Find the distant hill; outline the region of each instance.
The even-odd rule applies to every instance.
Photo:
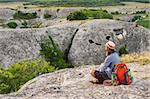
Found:
[[[68,7],[75,6],[84,6],[91,7],[102,6],[115,5],[119,5],[123,4],[120,2],[125,1],[134,1],[138,2],[149,3],[150,1],[148,0],[0,0],[0,2],[30,2],[32,4],[38,5],[42,5],[57,6],[64,6]]]
[[[119,1],[124,1],[133,2],[137,2],[146,3],[150,3],[150,0],[121,0]]]

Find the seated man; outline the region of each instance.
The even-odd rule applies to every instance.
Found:
[[[97,83],[103,83],[104,80],[111,80],[111,75],[113,71],[114,65],[120,63],[119,56],[117,52],[116,51],[116,46],[112,41],[108,41],[105,45],[105,48],[104,49],[106,57],[104,63],[102,64],[101,65],[99,69],[97,70],[92,69],[90,72],[90,73],[92,76],[92,77],[96,78],[96,81],[92,81],[92,82]]]

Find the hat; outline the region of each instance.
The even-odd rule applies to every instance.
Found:
[[[115,49],[116,47],[115,43],[111,41],[109,41],[104,45],[107,47],[111,49]]]

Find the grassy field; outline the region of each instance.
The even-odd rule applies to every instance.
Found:
[[[78,6],[91,7],[103,6],[112,5],[117,5],[121,3],[117,1],[119,0],[29,0],[27,1],[33,4],[40,5],[58,6],[71,7],[80,7]]]
[[[150,4],[146,3],[131,2],[121,2],[125,5],[108,6],[103,6],[99,7],[107,10],[115,10],[129,8],[149,8],[150,6]],[[0,6],[0,8],[19,8],[25,6],[23,4],[26,2],[10,2],[12,3],[8,2],[4,2],[2,3],[1,1]],[[57,7],[46,5],[41,5],[43,4],[39,5],[34,5],[28,4],[30,5],[25,5],[26,7],[33,8],[55,8]],[[62,8],[66,8],[64,7],[58,7],[61,9]],[[95,6],[91,7],[94,8],[94,7]],[[36,0],[32,0],[34,1]],[[90,6],[89,8],[91,8]]]
[[[149,29],[150,29],[150,15],[149,17],[143,18],[137,21],[137,25],[138,24]]]
[[[149,8],[150,6],[150,4],[146,3],[132,2],[121,2],[126,5],[122,6],[124,5],[111,6],[106,6],[102,7],[103,9],[110,10],[115,10],[124,9],[129,8],[127,9],[132,8],[132,9],[135,8]]]
[[[0,4],[0,8],[17,8],[23,6],[23,3],[25,2],[10,2],[12,3],[9,2],[5,3],[7,2],[3,3],[5,2],[1,3]]]
[[[141,65],[150,64],[150,53],[148,52],[144,52],[142,53],[135,53],[123,55],[121,57],[121,62],[124,63],[131,63],[135,62],[141,64]]]

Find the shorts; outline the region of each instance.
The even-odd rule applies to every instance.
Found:
[[[105,72],[101,72],[97,70],[95,70],[94,74],[95,78],[97,78],[99,82],[99,83],[103,83],[104,80],[109,80],[109,79],[106,73]]]

